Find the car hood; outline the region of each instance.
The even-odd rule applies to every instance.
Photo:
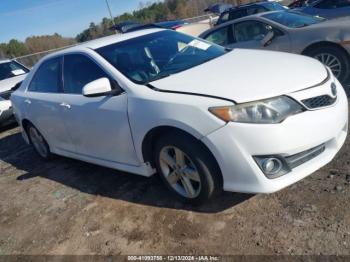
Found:
[[[318,61],[314,59],[302,56],[279,52],[239,49],[234,50],[222,56],[203,64],[190,69],[153,82],[150,84],[161,91],[179,92],[218,97],[232,100],[238,103],[246,102],[273,97],[293,92],[317,85],[327,78],[328,73],[325,67]]]
[[[340,29],[349,31],[350,17],[339,17],[341,18],[330,19],[316,24],[310,25],[310,28],[317,28],[328,29],[332,29],[336,28],[338,30]],[[305,28],[307,28],[306,26]]]
[[[27,75],[28,74],[25,74],[21,75],[13,77],[6,79],[0,81],[0,93],[8,91],[12,88],[18,83],[24,80]]]

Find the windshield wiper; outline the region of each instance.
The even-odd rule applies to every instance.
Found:
[[[171,74],[169,73],[161,73],[151,79],[149,80],[151,81],[148,81],[144,84],[146,85],[150,83],[158,80],[163,78],[171,76]]]

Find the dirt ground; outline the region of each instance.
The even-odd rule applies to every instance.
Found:
[[[204,255],[249,254],[326,254],[350,255],[350,138],[332,163],[300,182],[286,189],[272,195],[252,195],[227,193],[202,207],[187,206],[175,201],[167,192],[157,177],[145,178],[59,157],[50,162],[42,162],[30,147],[25,144],[17,127],[8,127],[0,131],[0,254],[144,254]]]

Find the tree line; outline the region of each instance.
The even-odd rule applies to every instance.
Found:
[[[123,21],[135,21],[141,23],[149,23],[169,20],[180,19],[197,16],[204,14],[204,9],[214,3],[230,3],[235,5],[250,1],[252,0],[165,0],[163,1],[154,1],[140,4],[138,9],[129,13],[127,12],[113,18],[114,22],[110,19],[105,17],[99,24],[90,23],[89,27],[79,34],[74,38],[70,38],[64,37],[56,33],[52,35],[36,36],[27,37],[24,42],[13,39],[6,43],[0,43],[0,58],[12,58],[49,50],[59,48],[77,43],[83,42],[105,36],[115,33],[110,29],[113,23],[119,23]]]

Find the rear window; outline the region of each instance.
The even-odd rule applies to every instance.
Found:
[[[29,72],[29,70],[20,64],[14,61],[9,62],[1,63],[0,64],[0,81],[3,80],[17,76],[25,74]]]
[[[222,14],[221,15],[217,23],[217,25],[227,22],[229,19],[229,12],[226,12]]]
[[[247,16],[247,10],[245,9],[240,9],[242,10],[238,10],[230,13],[230,20],[234,20],[242,17]]]

